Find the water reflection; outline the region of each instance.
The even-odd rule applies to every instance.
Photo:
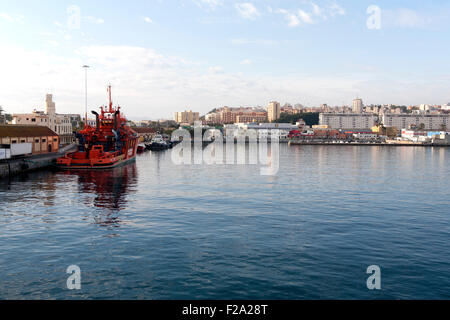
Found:
[[[95,197],[83,197],[86,206],[89,207],[93,206],[102,209],[94,218],[96,224],[103,226],[109,226],[118,227],[121,222],[119,212],[127,207],[127,197],[131,194],[136,192],[137,178],[137,168],[135,163],[129,165],[107,170],[78,170],[63,172],[62,174],[73,176],[77,178],[78,193],[85,195],[92,195]]]

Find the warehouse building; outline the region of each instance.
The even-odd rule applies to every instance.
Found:
[[[39,154],[59,151],[59,135],[49,128],[44,126],[26,125],[0,125],[0,145],[5,146],[9,146],[13,144],[30,143],[32,144],[32,154]]]

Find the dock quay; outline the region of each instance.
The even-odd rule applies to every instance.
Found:
[[[0,160],[0,179],[2,179],[28,172],[45,168],[52,166],[56,163],[56,159],[62,156],[67,152],[74,150],[76,148],[76,144],[72,144],[65,147],[61,148],[58,152],[34,155],[18,158],[14,158],[10,159]]]
[[[341,142],[319,141],[299,141],[291,140],[288,145],[315,145],[338,146],[377,146],[400,147],[450,147],[450,144],[446,143],[416,143],[402,142],[404,141],[398,142]]]

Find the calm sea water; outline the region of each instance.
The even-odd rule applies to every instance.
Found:
[[[450,184],[450,148],[410,148],[326,146],[282,146],[279,173],[275,176],[261,176],[258,165],[175,166],[169,152],[143,154],[133,165],[103,172],[73,172],[41,171],[0,183],[0,299],[423,299],[450,299]],[[371,265],[381,266],[382,291],[368,291],[366,268]],[[70,264],[81,267],[82,290],[68,291],[66,269]]]

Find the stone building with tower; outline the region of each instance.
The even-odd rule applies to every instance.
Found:
[[[71,115],[57,114],[56,111],[56,107],[52,94],[46,94],[46,106],[45,111],[32,110],[34,112],[27,114],[13,114],[12,119],[13,117],[12,124],[23,125],[29,125],[44,126],[49,128],[55,132],[59,135],[59,140],[62,145],[70,144],[73,140],[73,132]]]

